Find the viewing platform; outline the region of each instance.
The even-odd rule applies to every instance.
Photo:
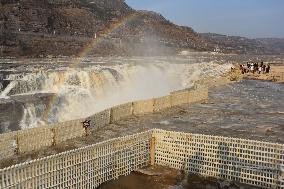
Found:
[[[140,133],[112,139],[93,144],[48,156],[23,162],[0,170],[0,188],[95,188],[108,181],[152,165],[163,166],[207,177],[228,180],[263,188],[283,188],[283,159],[284,145],[279,143],[265,142],[237,138],[179,132],[166,131],[159,129],[152,129]],[[170,111],[186,111],[181,108],[193,102],[204,102],[208,96],[208,90],[200,87],[196,87],[190,90],[184,90],[171,93],[171,95],[155,99],[128,103],[101,112],[89,118],[60,124],[14,132],[1,135],[1,144],[10,144],[11,148],[5,151],[1,151],[2,159],[8,157],[4,153],[10,152],[11,158],[39,151],[49,146],[57,148],[69,141],[76,141],[78,137],[82,139],[95,136],[91,132],[98,132],[108,124],[119,124],[131,121],[131,116],[139,116],[148,118],[153,113],[159,115],[159,111],[166,116],[174,115]],[[84,128],[82,122],[89,119],[91,123],[90,127]],[[210,102],[198,104],[198,106],[209,106]],[[166,128],[167,122],[161,124]],[[51,141],[50,143],[44,141]]]

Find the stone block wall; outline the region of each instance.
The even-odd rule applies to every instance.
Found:
[[[29,152],[37,150],[43,147],[45,147],[52,146],[53,142],[54,134],[51,129],[51,127],[37,127],[39,128],[35,128],[26,130],[22,130],[17,132],[17,144],[18,152],[21,153]]]
[[[83,120],[78,120],[70,121],[62,123],[56,124],[52,129],[54,133],[54,144],[58,144],[67,140],[75,138],[84,136],[86,134],[85,129],[82,122],[86,120],[81,119]]]
[[[93,115],[86,119],[91,121],[90,129],[94,131],[95,130],[101,128],[106,125],[110,123],[111,111],[111,109],[107,109],[107,110],[102,111]]]
[[[154,109],[154,100],[152,99],[148,100],[144,100],[135,102],[133,102],[133,114],[137,115],[140,114],[153,113]]]
[[[112,108],[111,109],[111,123],[113,123],[121,119],[132,115],[133,113],[132,102],[131,102],[129,103],[128,103],[116,106]]]
[[[171,94],[171,106],[176,106],[184,104],[187,104],[188,102],[188,100],[189,92],[185,90],[186,91],[180,91],[172,93]]]
[[[13,156],[15,152],[16,148],[16,132],[12,132],[8,133],[2,134],[0,136],[0,159],[5,159],[5,158]]]
[[[202,88],[201,86],[197,86],[194,90],[190,90],[188,96],[188,102],[189,104],[192,103],[203,101],[207,99],[208,97],[208,89],[206,88]]]
[[[163,96],[165,97],[155,98],[154,101],[154,112],[158,112],[167,108],[170,108],[171,106],[171,96]]]

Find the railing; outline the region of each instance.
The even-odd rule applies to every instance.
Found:
[[[155,139],[155,162],[156,164],[186,171],[186,172],[198,174],[204,176],[234,181],[264,188],[284,189],[284,145],[280,144],[234,138],[195,134],[169,132],[161,130],[153,130],[153,136]]]
[[[94,188],[107,181],[118,178],[120,176],[129,174],[133,171],[153,164],[169,167],[204,176],[229,180],[264,188],[284,189],[283,171],[284,159],[284,145],[280,144],[234,138],[195,134],[165,131],[156,129],[129,136],[114,139],[44,158],[35,160],[0,170],[0,189],[21,188],[21,189],[36,188]]]
[[[149,141],[152,131],[146,132],[130,136],[114,139],[93,145],[40,159],[35,160],[0,170],[0,189],[17,188],[25,189],[42,188],[95,188],[102,183],[112,179],[118,178],[118,176],[130,174],[131,171],[147,166],[149,159],[149,150],[150,146]]]
[[[90,130],[94,131],[110,123],[112,123],[129,116],[133,115],[157,112],[175,106],[205,100],[208,96],[208,90],[200,87],[196,87],[193,89],[174,92],[170,95],[158,98],[128,103],[124,104],[105,110],[87,118],[83,119],[70,121],[36,128],[1,134],[0,137],[0,160],[19,154],[38,150],[42,148],[59,144],[67,140],[85,136]],[[90,127],[84,129],[82,122],[85,120],[90,120]]]

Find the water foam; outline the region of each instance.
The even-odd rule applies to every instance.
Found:
[[[189,63],[187,59],[182,63],[174,64],[164,59],[155,60],[155,59],[147,59],[147,63],[142,63],[143,59],[137,58],[130,61],[130,62],[113,65],[91,65],[79,68],[67,68],[26,74],[19,79],[19,77],[8,85],[1,94],[3,96],[26,93],[47,92],[55,93],[56,96],[51,103],[45,107],[39,107],[35,104],[31,104],[25,105],[21,124],[22,129],[33,127],[47,123],[61,122],[85,117],[110,107],[127,102],[157,97],[169,94],[172,91],[190,87],[199,79],[210,77],[218,77],[230,69],[231,65],[211,63],[199,63],[195,64]],[[43,119],[43,111],[48,111],[48,115]],[[123,57],[119,62],[123,62]]]

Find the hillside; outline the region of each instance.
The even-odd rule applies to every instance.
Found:
[[[211,43],[215,44],[216,48],[219,51],[226,53],[235,52],[233,53],[244,54],[283,54],[284,52],[284,39],[273,38],[253,39],[249,39],[244,37],[236,36],[230,36],[212,33],[202,33],[201,36]]]
[[[273,50],[273,53],[280,54],[284,54],[284,39],[282,38],[257,38],[256,40],[263,44],[265,46]]]
[[[178,26],[165,19],[162,15],[154,12],[144,11],[137,11],[128,6],[123,0],[20,0],[1,0],[0,13],[0,56],[42,56],[73,55],[78,56],[82,53],[96,55],[110,55],[114,54],[125,55],[140,55],[163,54],[175,53],[183,49],[190,49],[200,51],[212,51],[218,46],[226,52],[243,53],[274,53],[273,50],[268,51],[263,47],[263,43],[248,40],[240,41],[240,44],[246,44],[246,49],[242,48],[236,47],[234,39],[231,43],[221,41],[203,34],[196,33],[192,28],[186,27]],[[264,43],[268,46],[272,43]]]

